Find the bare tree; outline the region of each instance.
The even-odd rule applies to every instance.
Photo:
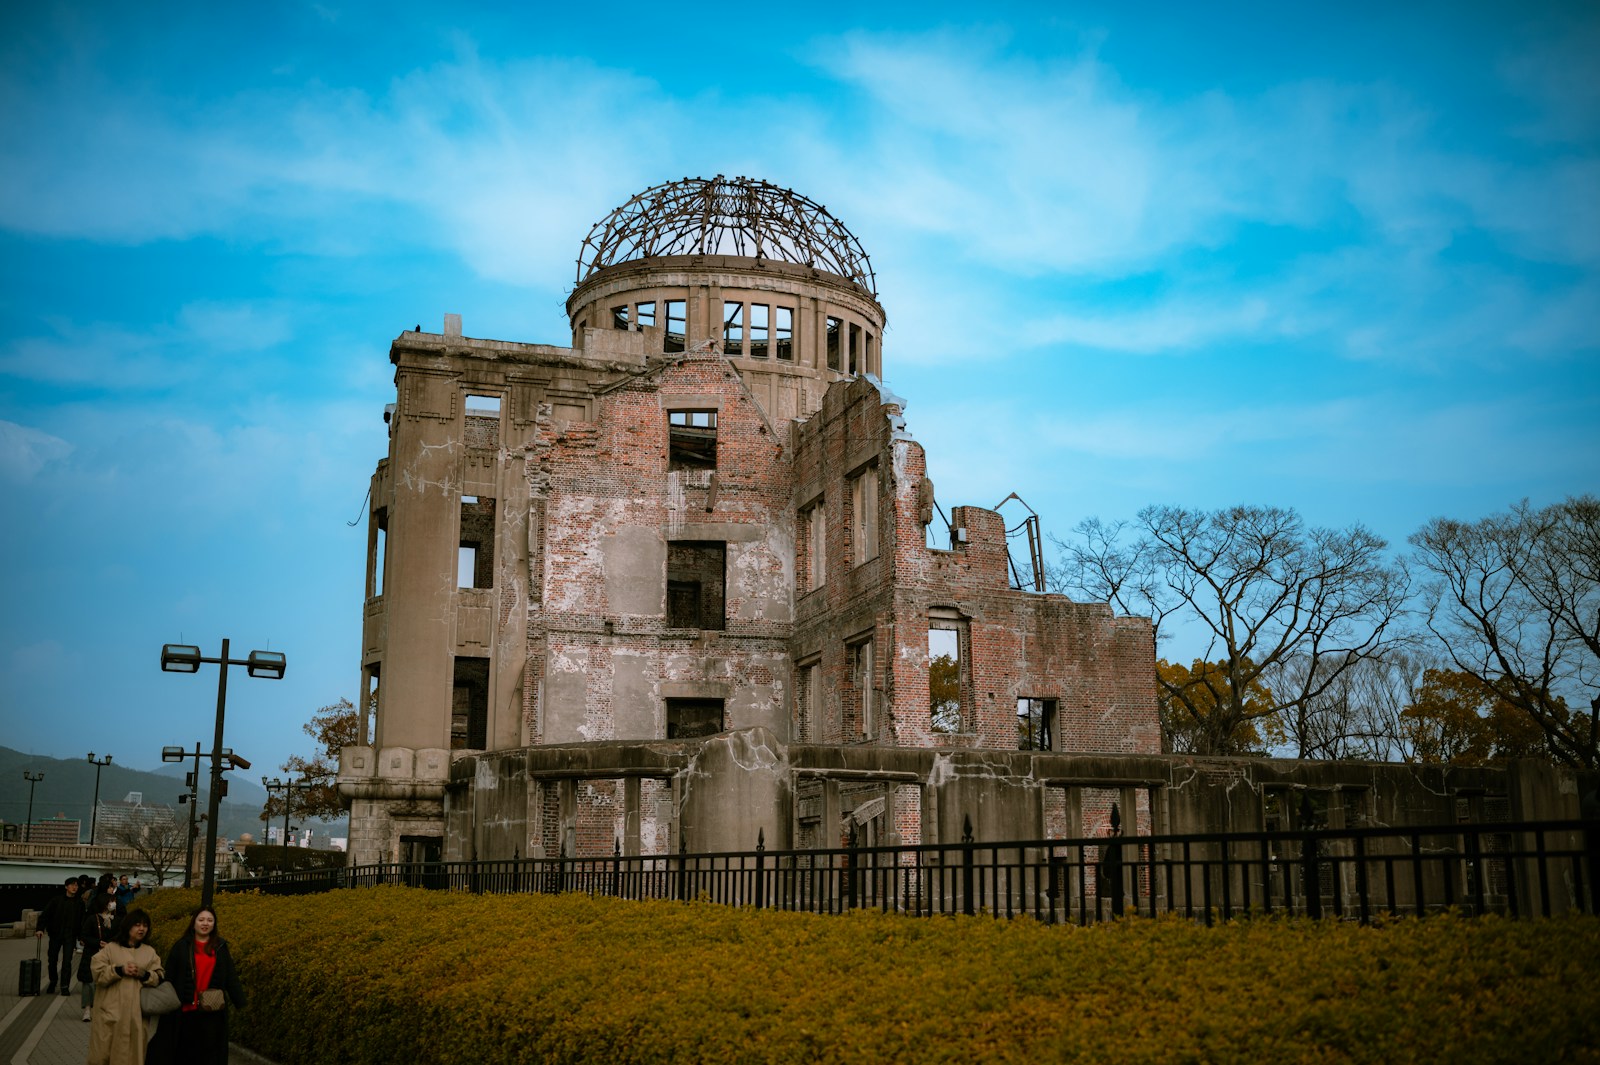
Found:
[[[1600,517],[1600,499],[1585,495],[1536,510],[1526,500],[1505,512],[1471,523],[1435,518],[1410,538],[1416,562],[1436,578],[1425,588],[1428,627],[1439,639],[1455,669],[1472,676],[1490,698],[1501,699],[1529,716],[1541,728],[1552,757],[1565,765],[1600,769]]]
[[[1178,626],[1200,630],[1207,642],[1196,663],[1215,663],[1218,668],[1189,670],[1186,680],[1161,677],[1168,735],[1183,734],[1197,753],[1236,753],[1242,725],[1301,709],[1327,694],[1347,671],[1388,648],[1407,596],[1406,570],[1388,559],[1386,542],[1358,524],[1342,530],[1306,527],[1295,510],[1244,505],[1210,512],[1161,505],[1144,509],[1133,522],[1105,523],[1093,518],[1079,525],[1070,541],[1056,541],[1063,553],[1056,584],[1075,597],[1107,601],[1124,613],[1151,616],[1158,640],[1171,637]],[[1281,673],[1280,666],[1291,659],[1302,659],[1308,667],[1295,676]],[[1275,672],[1278,685],[1261,697],[1266,675]]]
[[[125,819],[119,819],[104,833],[112,842],[135,849],[155,877],[159,886],[164,885],[168,876],[181,866],[186,857],[188,824],[168,807],[139,807]]]
[[[1407,707],[1413,705],[1427,669],[1437,662],[1405,646],[1394,646],[1382,654],[1362,658],[1345,669],[1318,694],[1284,711],[1282,723],[1285,741],[1300,759],[1354,759],[1380,761],[1413,761],[1414,730],[1406,718]],[[1303,690],[1307,685],[1304,674],[1313,668],[1309,660],[1298,655],[1281,661],[1265,678],[1269,691]]]

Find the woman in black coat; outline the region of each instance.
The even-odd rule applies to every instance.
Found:
[[[227,943],[218,935],[216,916],[213,910],[204,907],[193,914],[188,929],[169,951],[166,978],[172,983],[183,1005],[180,1011],[163,1018],[155,1042],[163,1045],[151,1048],[157,1058],[192,1065],[226,1065],[228,1058],[227,1018],[230,1006],[243,1007],[246,999]],[[202,1005],[207,990],[221,992],[220,1007],[210,1011]]]

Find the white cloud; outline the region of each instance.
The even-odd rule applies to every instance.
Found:
[[[33,477],[48,464],[68,457],[73,451],[73,444],[43,431],[0,419],[0,477],[10,480],[25,481]]]

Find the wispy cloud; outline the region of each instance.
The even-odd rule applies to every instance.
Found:
[[[66,458],[73,450],[72,445],[66,441],[43,431],[0,419],[0,479],[22,481],[31,479],[48,464]]]

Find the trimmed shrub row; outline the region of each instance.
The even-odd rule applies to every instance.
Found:
[[[914,919],[868,911],[837,917],[743,910],[709,904],[637,903],[580,896],[477,896],[385,887],[298,897],[221,896],[217,909],[252,1001],[233,1021],[232,1038],[279,1062],[490,1065],[517,1062],[1044,1062],[1083,1058],[1102,1061],[1600,1061],[1600,920],[1581,916],[1535,922],[1446,916],[1363,927],[1333,921],[1253,920],[1207,928],[1178,919],[1132,920],[1085,929],[976,918]],[[169,890],[148,899],[158,944],[176,939],[199,893]]]

